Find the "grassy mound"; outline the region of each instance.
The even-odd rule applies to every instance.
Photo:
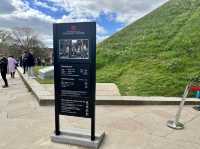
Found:
[[[160,96],[180,96],[182,93],[189,78],[196,76],[200,71],[200,0],[171,0],[159,8],[148,15],[137,21],[115,34],[111,37],[98,45],[97,52],[97,82],[114,82],[119,86],[121,94],[125,95]]]

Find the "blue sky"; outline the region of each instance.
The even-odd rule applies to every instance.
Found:
[[[71,22],[94,21],[98,22],[97,23],[97,41],[100,42],[114,34],[116,32],[133,22],[157,8],[168,1],[166,0],[104,0],[1,0],[0,7],[0,29],[8,29],[16,27],[30,27],[34,29],[38,34],[39,38],[44,42],[47,47],[52,47],[52,23]]]
[[[64,9],[60,9],[59,7],[54,6],[52,2],[46,2],[45,0],[41,0],[37,1],[43,3],[43,5],[39,5],[35,3],[34,4],[34,0],[24,0],[22,1],[27,2],[30,8],[36,9],[56,19],[62,19],[62,16],[71,14],[70,13],[70,10],[68,11]],[[122,22],[118,22],[113,19],[110,18],[110,16],[115,16],[116,14],[114,13],[110,14],[106,14],[102,12],[97,18],[93,18],[93,16],[88,17],[87,19],[93,21],[95,21],[106,30],[106,34],[109,35],[111,35],[116,32],[116,31],[126,25]],[[47,5],[52,8],[45,7],[44,8],[44,4],[48,4]]]

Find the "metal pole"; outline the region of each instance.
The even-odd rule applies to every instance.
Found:
[[[190,89],[190,85],[187,85],[183,95],[182,100],[180,104],[179,108],[176,114],[175,121],[175,123],[178,123],[180,119],[181,114],[184,104],[186,100],[186,98],[188,94]]]
[[[55,135],[60,135],[60,126],[59,113],[59,100],[55,98]],[[57,93],[56,92],[56,94],[57,94]]]
[[[55,133],[56,135],[60,135],[60,128],[59,115],[57,114],[55,114]]]
[[[93,106],[91,108],[92,117],[91,117],[91,139],[93,141],[95,140],[95,100],[96,98],[95,98],[95,93],[94,93],[93,98],[94,100],[92,102],[91,106]],[[95,91],[94,91],[95,92]]]
[[[91,140],[94,141],[95,139],[95,115],[94,115],[91,120]]]
[[[184,124],[183,124],[179,122],[181,114],[184,104],[186,100],[186,98],[190,90],[191,84],[190,82],[186,87],[183,95],[182,100],[179,106],[179,108],[176,114],[175,119],[174,121],[170,120],[167,122],[167,126],[174,129],[183,129],[184,128]]]
[[[93,82],[92,85],[92,108],[91,113],[92,111],[91,127],[91,140],[94,141],[95,139],[95,123],[96,103],[95,105],[96,101],[96,22],[93,29],[94,34],[95,32],[93,39],[94,37],[93,43],[92,43],[94,48],[95,49],[91,50],[93,54],[92,55],[92,59],[93,59],[91,67],[92,67],[93,73],[91,76],[92,76],[91,78],[91,82]]]

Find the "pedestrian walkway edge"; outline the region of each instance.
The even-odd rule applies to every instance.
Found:
[[[135,96],[96,96],[96,105],[140,105],[177,105],[180,103],[181,99],[180,97],[165,97],[159,96],[161,97],[153,96],[149,97]],[[41,107],[42,106],[49,106],[54,105],[54,96],[47,91],[46,91],[44,87],[34,79],[28,79],[28,77],[27,76],[23,74],[22,68],[18,68],[18,72],[21,78],[28,89],[30,91],[31,91],[38,101]],[[185,103],[187,105],[195,105],[200,104],[200,100],[195,98],[188,98]]]

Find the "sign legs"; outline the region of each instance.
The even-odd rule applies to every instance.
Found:
[[[59,115],[56,114],[55,117],[55,135],[60,135],[60,125],[59,122],[60,124],[59,119]]]
[[[91,120],[91,140],[94,141],[95,139],[95,118],[94,116]]]

